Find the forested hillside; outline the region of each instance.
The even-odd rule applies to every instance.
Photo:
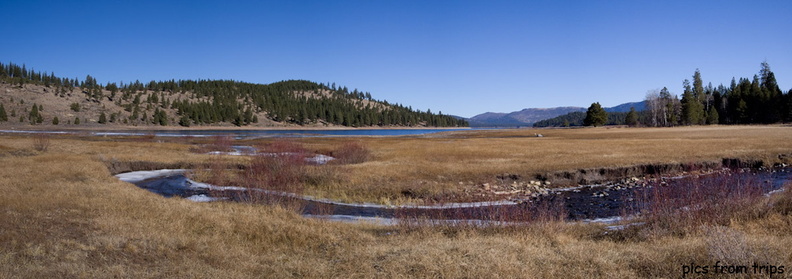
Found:
[[[39,72],[12,63],[0,64],[0,123],[72,125],[88,124],[145,125],[176,125],[187,126],[196,125],[277,126],[332,126],[365,127],[375,126],[388,127],[448,127],[467,126],[467,122],[441,113],[423,112],[404,105],[375,100],[370,93],[331,84],[324,84],[303,80],[290,80],[267,84],[258,84],[229,80],[177,80],[102,84],[89,74],[84,80],[58,77],[53,73]]]

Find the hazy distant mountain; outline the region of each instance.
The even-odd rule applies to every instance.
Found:
[[[527,108],[522,110],[509,113],[501,113],[489,112],[480,114],[467,119],[471,127],[505,127],[532,126],[535,122],[546,119],[552,118],[572,112],[585,112],[588,108],[580,107],[557,107],[553,108]],[[638,112],[645,108],[644,102],[631,102],[604,109],[609,112],[626,112],[630,110],[630,107],[634,107]]]
[[[534,122],[545,119],[554,117],[576,111],[585,111],[587,108],[577,107],[558,107],[554,108],[527,108],[522,110],[509,113],[497,113],[489,112],[477,115],[468,119],[468,121],[471,127],[497,127],[520,126],[531,126]]]

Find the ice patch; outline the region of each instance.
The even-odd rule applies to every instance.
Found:
[[[221,200],[225,199],[223,198],[210,197],[203,194],[199,194],[201,195],[195,195],[185,198],[188,200],[195,202],[209,202]]]
[[[224,155],[235,156],[250,155],[248,154],[244,154],[238,151],[227,152],[217,151],[212,151],[205,154],[212,155]]]
[[[611,217],[601,218],[592,219],[588,219],[582,220],[582,222],[587,223],[595,223],[610,224],[614,224],[619,222],[623,220],[624,219],[620,216],[615,216]]]
[[[390,226],[398,224],[398,220],[392,218],[370,217],[347,215],[318,215],[306,214],[302,216],[307,218],[327,220],[330,221],[348,223],[367,223],[379,225],[386,225]]]
[[[163,170],[143,171],[136,171],[132,172],[122,173],[115,175],[119,180],[130,183],[135,183],[149,179],[174,175],[182,174],[188,170],[182,169],[161,169]]]
[[[317,156],[306,158],[305,160],[310,163],[313,163],[321,165],[328,163],[330,161],[335,160],[335,158],[333,157],[321,154],[315,155]]]
[[[210,151],[205,154],[212,155],[242,156],[253,156],[257,155],[262,156],[268,156],[272,157],[283,156],[299,155],[299,154],[290,152],[272,153],[261,153],[257,152],[256,148],[248,146],[232,146],[233,151]],[[307,157],[303,159],[307,162],[314,164],[322,165],[336,159],[334,157],[321,154],[317,154],[312,157]]]
[[[770,196],[775,194],[777,193],[784,192],[785,190],[785,188],[779,188],[781,189],[774,190],[769,192],[765,194],[765,196],[770,197]]]

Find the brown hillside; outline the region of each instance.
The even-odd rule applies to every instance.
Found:
[[[0,127],[33,127],[28,116],[33,104],[40,105],[43,122],[34,126],[51,126],[55,116],[60,120],[57,126],[65,128],[111,127],[163,127],[158,124],[152,123],[152,116],[157,108],[166,112],[168,119],[169,126],[178,126],[179,117],[176,110],[169,107],[162,107],[161,100],[156,104],[150,104],[145,101],[152,95],[163,96],[170,104],[174,101],[188,99],[195,101],[207,100],[204,98],[193,98],[190,92],[140,91],[134,94],[140,94],[141,104],[137,118],[132,119],[133,112],[125,109],[125,105],[133,100],[120,100],[122,93],[117,93],[113,99],[109,90],[102,90],[103,96],[100,100],[92,99],[88,92],[75,87],[72,91],[59,92],[58,88],[32,84],[18,85],[0,81],[0,101],[5,107],[9,121],[0,123]],[[256,114],[260,122],[249,125],[253,127],[298,127],[298,125],[273,121],[267,118],[267,112],[260,112]],[[385,108],[383,104],[373,101],[363,100],[356,103],[362,107],[367,106]],[[310,98],[321,98],[314,92],[301,92],[295,93]],[[232,123],[219,123],[203,127],[233,127]],[[106,114],[108,122],[104,124],[98,123],[102,111]],[[323,122],[312,125],[325,127],[336,126]],[[75,103],[79,105],[79,111],[74,111],[71,106]],[[80,118],[80,124],[74,124],[76,118]],[[324,91],[319,94],[330,94]],[[146,119],[142,120],[145,113]],[[24,117],[21,122],[20,116]]]

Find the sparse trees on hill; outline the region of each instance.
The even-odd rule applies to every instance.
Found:
[[[54,73],[42,74],[17,65],[0,63],[0,80],[22,85],[26,83],[47,85],[59,88],[54,94],[63,97],[63,92],[70,92],[78,85],[88,99],[97,102],[106,97],[129,113],[122,116],[127,122],[168,125],[168,110],[174,110],[180,125],[224,123],[232,123],[240,126],[258,122],[258,116],[265,116],[271,120],[302,125],[324,123],[349,126],[467,126],[467,122],[450,116],[419,111],[397,104],[374,100],[369,93],[355,89],[351,91],[345,86],[327,85],[301,80],[292,80],[263,85],[226,80],[184,80],[152,81],[145,84],[139,81],[126,84],[109,83],[102,85],[90,74],[83,80],[55,77]],[[70,108],[77,113],[82,109],[79,103],[73,103]],[[188,95],[185,98],[172,96],[178,94]]]

